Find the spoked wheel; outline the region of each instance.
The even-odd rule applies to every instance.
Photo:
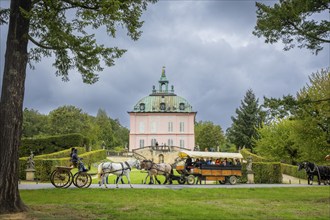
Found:
[[[237,182],[237,177],[235,176],[230,176],[229,178],[229,182],[231,185],[235,185]]]
[[[225,184],[226,183],[225,180],[219,180],[220,185],[221,184]]]
[[[187,182],[189,185],[193,185],[195,182],[195,176],[191,175],[190,174],[187,178]]]
[[[72,183],[72,181],[73,177],[71,172],[70,171],[70,170],[61,169],[57,169],[52,172],[50,178],[52,184],[57,188],[68,188]]]
[[[73,177],[73,182],[76,187],[81,188],[87,188],[91,185],[92,181],[91,175],[84,172],[77,172]]]
[[[186,180],[185,176],[183,175],[182,174],[178,180],[177,180],[179,184],[182,184],[180,185],[185,184]]]

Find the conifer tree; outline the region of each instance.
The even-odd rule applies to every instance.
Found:
[[[231,127],[227,129],[227,135],[228,139],[231,143],[235,144],[237,148],[247,147],[253,151],[254,145],[254,140],[258,138],[258,134],[257,130],[261,125],[262,113],[260,107],[258,103],[258,99],[256,99],[255,95],[250,88],[246,93],[243,101],[241,101],[241,106],[236,109],[236,117],[231,117],[233,123],[232,123]]]

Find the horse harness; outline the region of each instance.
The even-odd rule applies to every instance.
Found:
[[[146,161],[144,162],[151,163],[150,167],[147,169],[145,170],[149,171],[152,170],[156,170],[158,173],[159,171],[164,173],[167,174],[172,174],[170,173],[169,173],[164,170],[159,169],[159,164],[155,163],[151,161]]]
[[[120,164],[122,168],[123,169],[120,169],[112,171],[111,172],[112,167],[112,163],[110,163],[108,167],[102,169],[103,174],[110,173],[108,174],[113,173],[118,171],[122,171],[123,172],[119,175],[121,176],[123,175],[125,170],[130,170],[131,172],[131,167],[128,163],[127,161],[123,162],[120,162]],[[104,172],[105,169],[109,169],[110,171],[108,172]],[[126,164],[127,168],[124,167],[124,164]],[[102,164],[104,164],[103,162]]]
[[[312,171],[310,167],[311,166],[306,165],[308,164],[304,165],[307,167],[305,167],[306,171],[306,173],[312,174],[317,170],[319,180],[321,178],[320,173],[318,166],[314,163],[313,162],[314,167]]]

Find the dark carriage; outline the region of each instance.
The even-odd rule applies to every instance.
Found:
[[[82,163],[79,159],[78,164],[78,172],[73,175],[71,171],[74,167],[74,166],[67,167],[65,166],[56,166],[54,170],[52,172],[50,176],[50,180],[53,185],[57,188],[67,188],[73,183],[76,187],[81,188],[87,188],[91,185],[92,181],[92,179],[91,175],[95,175],[91,173],[88,173],[82,169]]]
[[[189,184],[194,184],[203,181],[216,181],[221,184],[227,183],[227,182],[233,185],[237,183],[237,179],[242,176],[242,167],[241,165],[243,157],[240,153],[213,152],[188,151],[179,151],[179,157],[186,160],[185,164],[180,164],[176,166],[177,172],[182,176],[177,176],[172,179],[177,179],[180,184],[184,184],[186,182]],[[217,159],[222,160],[226,160],[227,164],[222,163],[214,164],[210,163],[210,164],[196,162],[199,158],[204,158],[209,160],[216,161]]]

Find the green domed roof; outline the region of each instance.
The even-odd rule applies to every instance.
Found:
[[[187,100],[181,97],[174,94],[174,87],[172,86],[170,92],[168,89],[168,81],[165,74],[164,66],[162,72],[159,82],[159,90],[156,90],[154,85],[151,94],[143,98],[136,103],[132,112],[193,112],[192,107],[187,101]]]
[[[170,95],[154,95],[152,94],[148,96],[141,99],[134,107],[134,108],[133,112],[192,112],[192,106],[183,98],[174,94]]]

